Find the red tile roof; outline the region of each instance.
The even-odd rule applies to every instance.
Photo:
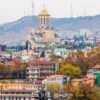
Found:
[[[54,61],[48,60],[40,59],[36,59],[30,62],[33,63],[31,64],[36,63],[44,64],[48,64],[57,63]]]
[[[93,67],[94,68],[100,68],[100,65],[95,65],[97,66]]]
[[[86,72],[91,73],[93,72],[93,69],[90,69]]]
[[[57,78],[66,77],[68,76],[60,75],[51,75],[46,78]]]
[[[42,82],[40,81],[34,81],[33,84],[40,85],[42,85]]]

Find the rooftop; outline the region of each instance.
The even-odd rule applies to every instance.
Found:
[[[36,63],[41,64],[54,64],[55,62],[56,61],[46,60],[40,58],[38,59],[32,60],[31,63],[34,64]]]
[[[43,10],[42,8],[41,14],[40,12],[39,16],[50,16],[50,15],[45,7]]]
[[[91,73],[93,72],[93,69],[90,69],[86,72]]]
[[[93,67],[93,69],[96,68],[100,68],[100,65],[95,65],[97,66]]]
[[[66,77],[68,76],[60,75],[52,75],[47,77],[48,78],[59,78]]]
[[[83,80],[81,79],[73,79],[72,82],[81,82]]]

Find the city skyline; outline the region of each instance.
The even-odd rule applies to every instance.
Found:
[[[46,7],[50,13],[51,15],[51,17],[55,17],[59,18],[64,17],[77,17],[87,15],[85,16],[90,16],[99,15],[100,13],[100,5],[99,7],[100,1],[96,0],[91,0],[93,1],[89,0],[58,0],[60,1],[56,0],[34,0],[34,11],[34,15],[38,15],[38,14],[41,10],[43,8],[44,2],[46,6]],[[32,2],[33,0],[8,0],[10,1],[4,0],[0,0],[0,24],[1,24],[14,21],[24,16],[32,15]]]

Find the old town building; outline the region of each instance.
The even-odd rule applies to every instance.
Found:
[[[53,75],[49,76],[45,79],[42,81],[42,84],[45,88],[49,86],[50,85],[56,84],[54,85],[56,86],[57,85],[62,88],[63,88],[66,83],[70,83],[70,77],[62,75]]]
[[[0,86],[0,100],[37,100],[34,98],[38,97],[38,93],[35,92],[39,89],[38,88],[37,85],[30,83],[32,84],[28,83],[19,83],[21,82],[17,83],[13,83],[9,82],[11,83],[1,83]]]
[[[37,80],[41,80],[46,78],[47,76],[56,74],[56,73],[59,68],[59,63],[57,62],[45,60],[41,59],[43,60],[33,60],[31,63],[30,68],[29,66],[26,70],[26,78],[28,79]]]

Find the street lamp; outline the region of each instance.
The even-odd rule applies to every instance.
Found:
[[[39,96],[39,100],[47,100],[46,93],[46,92],[43,87],[39,90],[38,94]]]

